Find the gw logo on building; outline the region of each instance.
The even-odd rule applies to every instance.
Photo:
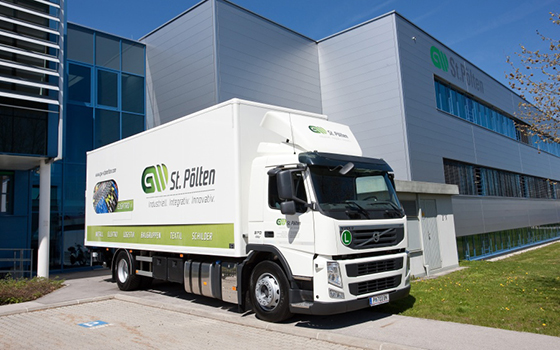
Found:
[[[435,67],[447,72],[448,70],[449,65],[447,57],[444,53],[434,46],[432,46],[430,52],[431,58],[433,63]]]
[[[142,189],[147,195],[156,192],[162,192],[166,190],[170,179],[171,185],[169,188],[170,191],[188,188],[200,187],[214,185],[216,174],[216,169],[205,170],[202,166],[196,167],[188,168],[181,172],[179,171],[172,171],[169,177],[167,166],[163,163],[145,168],[142,174]],[[181,175],[182,174],[183,179],[181,182]]]
[[[476,78],[475,73],[469,69],[466,65],[462,63],[456,63],[452,56],[448,59],[444,52],[433,46],[432,46],[430,50],[430,54],[432,62],[436,68],[440,69],[445,72],[448,72],[450,67],[450,72],[453,77],[468,85],[468,86],[477,90],[484,93],[484,87],[482,81]]]

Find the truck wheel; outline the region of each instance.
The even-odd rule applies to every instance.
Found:
[[[135,275],[131,273],[132,262],[130,260],[128,255],[125,251],[121,251],[118,255],[116,261],[116,278],[119,289],[125,291],[129,291],[137,289],[141,281],[140,276]]]
[[[283,271],[278,264],[269,261],[263,261],[256,266],[251,274],[250,285],[250,289],[251,301],[255,312],[258,318],[270,322],[279,322],[288,318],[292,315],[289,309],[288,281]]]

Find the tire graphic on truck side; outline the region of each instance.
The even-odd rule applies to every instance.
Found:
[[[114,180],[109,180],[97,183],[94,188],[93,201],[93,205],[96,213],[100,214],[105,213],[110,213],[114,212],[117,206],[118,202],[118,186]]]

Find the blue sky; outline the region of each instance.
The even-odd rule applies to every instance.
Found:
[[[560,0],[468,0],[458,1],[406,0],[233,0],[234,3],[313,39],[320,39],[393,10],[397,11],[422,29],[502,83],[507,84],[505,73],[511,71],[505,56],[512,56],[519,50],[519,43],[534,49],[546,48],[546,44],[537,37],[536,29],[554,38],[560,38],[560,26],[550,24],[548,12],[560,12]],[[67,0],[67,17],[69,21],[136,40],[199,2],[198,0],[97,0],[93,1],[79,0]]]

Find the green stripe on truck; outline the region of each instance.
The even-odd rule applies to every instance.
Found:
[[[96,242],[127,243],[160,245],[175,246],[184,246],[218,248],[224,248],[229,249],[234,242],[234,224],[205,224],[203,225],[176,225],[144,226],[87,226],[87,240],[90,245]]]

